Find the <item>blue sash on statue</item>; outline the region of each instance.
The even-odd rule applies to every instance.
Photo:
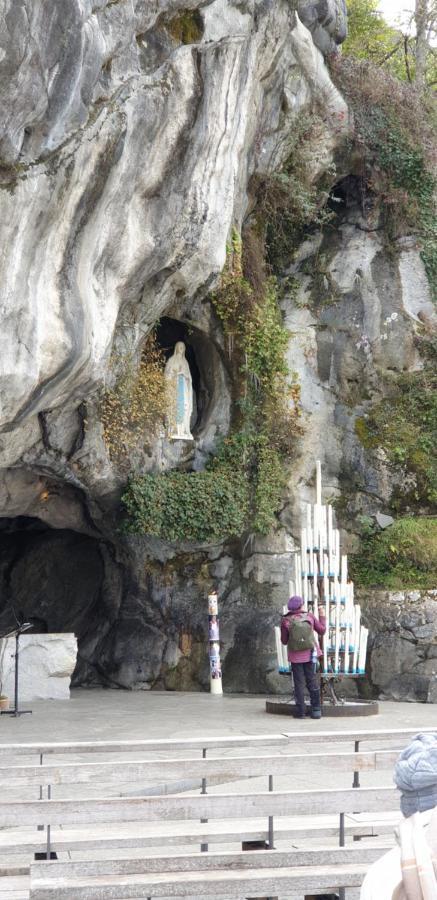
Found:
[[[177,424],[182,424],[184,420],[185,400],[185,380],[184,375],[178,373],[177,380],[177,397],[176,416],[176,420]]]

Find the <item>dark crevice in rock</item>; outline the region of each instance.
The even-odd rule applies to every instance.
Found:
[[[44,412],[40,412],[38,415],[38,420],[40,428],[41,436],[42,443],[44,448],[47,452],[51,452],[51,447],[49,437],[49,432],[46,419]]]
[[[78,431],[69,450],[66,455],[67,460],[69,460],[73,457],[75,453],[82,449],[85,437],[86,429],[87,407],[86,402],[84,401],[78,405],[77,412],[79,423]]]

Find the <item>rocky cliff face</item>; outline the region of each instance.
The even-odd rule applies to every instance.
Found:
[[[436,591],[422,592],[418,591],[396,592],[375,591],[369,594],[363,592],[360,598],[364,606],[366,619],[373,633],[373,638],[369,656],[369,673],[372,683],[382,696],[390,699],[437,703],[437,616]]]
[[[415,329],[432,314],[428,285],[415,243],[404,245],[396,263],[387,257],[375,213],[366,218],[356,201],[344,148],[350,125],[347,105],[331,80],[323,58],[345,37],[346,19],[344,1],[224,0],[129,0],[7,1],[0,24],[2,132],[0,142],[1,309],[0,562],[3,603],[0,625],[10,621],[12,606],[44,630],[76,630],[80,650],[75,682],[142,688],[197,688],[207,681],[205,592],[213,581],[220,589],[225,686],[235,690],[275,690],[280,687],[269,633],[285,598],[301,500],[309,496],[314,456],[323,458],[330,494],[339,495],[341,482],[351,482],[355,512],[381,510],[393,486],[385,460],[368,460],[353,428],[356,416],[365,413],[367,393],[384,369],[406,369],[421,365],[414,344]],[[111,356],[136,358],[146,334],[164,316],[170,337],[182,327],[195,356],[199,383],[199,422],[190,452],[176,450],[160,435],[139,460],[143,469],[202,467],[220,435],[228,433],[233,389],[223,350],[224,336],[207,297],[225,263],[227,236],[250,212],[250,178],[277,170],[287,157],[296,121],[316,109],[321,123],[313,148],[310,177],[339,180],[337,220],[328,237],[313,235],[289,264],[283,279],[292,278],[297,291],[284,289],[283,312],[290,331],[289,364],[301,380],[305,431],[275,535],[219,546],[171,545],[145,538],[122,538],[118,532],[120,495],[126,475],[113,464],[103,439],[97,391],[111,379]],[[333,158],[341,152],[340,173],[333,178]]]

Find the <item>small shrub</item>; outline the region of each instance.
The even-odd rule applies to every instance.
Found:
[[[100,418],[102,422],[105,442],[112,460],[120,466],[128,463],[130,454],[137,448],[144,445],[146,438],[150,439],[158,427],[162,425],[168,404],[166,382],[164,376],[165,359],[157,345],[154,335],[150,335],[145,342],[139,363],[131,355],[112,359],[112,369],[118,372],[114,385],[103,390],[100,403]]]

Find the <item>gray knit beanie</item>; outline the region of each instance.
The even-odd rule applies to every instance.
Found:
[[[394,778],[396,785],[401,792],[401,811],[405,817],[437,807],[437,734],[426,733],[417,735],[409,745],[401,753],[397,761],[394,772]]]

